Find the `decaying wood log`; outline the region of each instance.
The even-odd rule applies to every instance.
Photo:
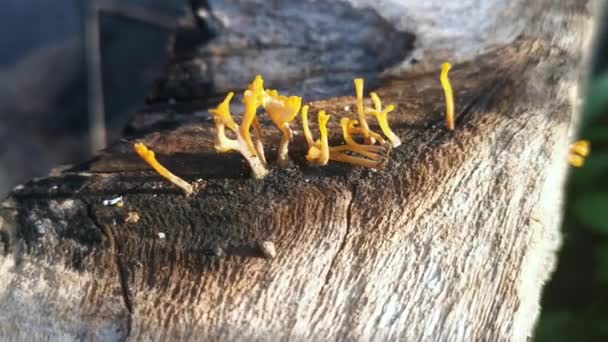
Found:
[[[218,155],[213,149],[213,125],[195,91],[178,103],[155,103],[134,117],[127,137],[88,162],[16,188],[0,207],[0,338],[5,339],[260,340],[525,340],[530,336],[539,308],[540,293],[553,268],[559,241],[560,206],[570,132],[573,126],[584,46],[589,38],[590,10],[582,0],[511,2],[508,11],[492,18],[494,26],[501,26],[497,18],[517,18],[525,23],[515,38],[481,48],[454,66],[451,76],[457,98],[457,129],[451,133],[443,127],[444,102],[437,71],[422,60],[419,67],[401,68],[377,80],[379,96],[398,107],[390,116],[391,124],[404,143],[393,151],[386,169],[375,171],[332,162],[324,168],[305,165],[305,143],[299,130],[290,148],[293,165],[256,181],[239,155]],[[195,184],[195,194],[189,198],[150,170],[131,150],[135,139],[153,148],[167,167]],[[344,96],[311,102],[311,114],[322,108],[333,114],[331,141],[340,143],[336,114],[354,115],[354,97]],[[277,146],[278,132],[263,120],[267,146]],[[424,55],[432,55],[434,41],[427,35]],[[455,27],[471,18],[453,18],[445,24]],[[324,76],[319,84],[330,93],[335,92]],[[121,206],[107,201],[122,195]]]

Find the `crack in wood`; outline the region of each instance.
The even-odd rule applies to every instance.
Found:
[[[114,260],[117,269],[118,279],[124,304],[128,312],[127,327],[125,334],[121,337],[121,341],[126,341],[131,334],[133,317],[133,307],[132,296],[128,281],[128,269],[120,256],[116,242],[115,235],[110,227],[99,222],[94,212],[93,205],[83,200],[87,209],[87,214],[93,223],[102,233],[107,238],[109,245],[109,251]]]
[[[333,270],[336,264],[339,257],[342,253],[346,246],[347,241],[351,231],[352,222],[352,207],[356,197],[357,189],[356,183],[351,186],[351,198],[348,204],[346,214],[346,230],[339,247],[332,259],[329,267],[325,277],[324,284],[319,295],[321,296],[325,288],[328,284],[330,279],[333,274]]]

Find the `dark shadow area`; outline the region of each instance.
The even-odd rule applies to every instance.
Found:
[[[47,175],[52,168],[58,165],[79,162],[91,156],[89,136],[89,119],[87,111],[87,72],[85,68],[84,31],[84,17],[85,1],[69,0],[58,2],[50,0],[6,0],[0,12],[0,28],[5,33],[0,43],[0,195],[4,196],[13,187],[29,179]],[[108,131],[109,142],[118,138],[130,115],[143,105],[143,100],[155,80],[162,74],[172,43],[171,35],[173,30],[166,25],[167,18],[177,21],[188,9],[188,1],[136,0],[121,1],[107,0],[91,0],[99,7],[101,56],[106,126]],[[165,18],[163,24],[155,22],[155,15]]]

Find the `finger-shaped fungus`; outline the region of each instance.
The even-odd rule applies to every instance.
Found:
[[[585,159],[590,153],[590,142],[587,140],[578,140],[570,146],[568,157],[569,164],[575,167],[581,167],[584,165]]]
[[[173,174],[156,160],[154,152],[146,147],[143,143],[134,143],[134,148],[138,155],[157,172],[162,176],[183,190],[186,195],[192,194],[193,190],[192,186],[187,182],[179,177]]]
[[[245,112],[243,116],[243,122],[240,127],[234,121],[229,110],[230,102],[234,93],[229,93],[224,100],[216,108],[209,111],[214,117],[216,129],[215,146],[216,151],[223,153],[231,151],[237,151],[246,159],[252,170],[254,178],[261,179],[268,173],[263,155],[263,147],[261,143],[261,131],[255,117],[257,107],[262,104],[259,95],[258,97],[259,88],[257,89],[256,81],[261,82],[261,78],[256,77],[249,89],[245,91],[244,101],[245,103]],[[227,137],[225,131],[225,126],[234,132],[237,138],[236,140]],[[256,144],[254,144],[249,133],[249,127],[253,124],[256,137]],[[243,129],[244,122],[247,126],[247,130]]]
[[[386,154],[388,151],[386,146],[370,145],[359,144],[355,142],[351,135],[350,131],[354,126],[351,121],[357,122],[344,117],[341,121],[342,129],[346,145],[329,147],[328,139],[327,122],[330,116],[322,110],[318,112],[320,139],[314,141],[308,125],[308,106],[302,106],[302,118],[303,130],[305,138],[309,147],[308,153],[306,157],[309,162],[316,165],[326,165],[329,160],[347,163],[370,168],[382,168],[387,159]],[[363,158],[347,154],[346,152],[357,153],[367,158]]]
[[[301,106],[302,97],[292,96],[288,97],[279,95],[279,93],[275,90],[266,90],[263,99],[263,107],[275,125],[278,127],[282,134],[282,138],[278,150],[277,164],[281,167],[288,167],[288,146],[294,134],[288,124],[296,118]]]
[[[262,141],[262,131],[261,126],[257,118],[258,117],[255,117],[252,124],[254,133],[254,146],[256,150],[257,154],[257,155],[260,159],[263,165],[267,166],[267,162],[265,156],[264,149]]]
[[[308,125],[308,106],[301,106],[302,98],[295,96],[282,96],[275,90],[264,90],[262,77],[258,74],[243,95],[244,111],[242,121],[239,125],[234,121],[230,112],[230,102],[234,94],[230,93],[215,109],[210,110],[214,117],[216,127],[215,148],[218,152],[236,151],[242,154],[248,162],[255,178],[263,178],[267,173],[262,138],[262,131],[256,116],[258,108],[262,106],[272,121],[278,128],[282,135],[278,150],[277,163],[280,167],[285,167],[289,164],[288,153],[288,146],[293,137],[293,132],[289,125],[297,116],[301,109],[303,131],[308,147],[306,158],[311,164],[326,165],[331,160],[372,168],[379,168],[385,165],[390,146],[399,146],[402,142],[390,128],[387,119],[388,113],[394,110],[394,105],[389,105],[384,108],[377,94],[371,93],[374,108],[363,108],[363,79],[354,79],[356,93],[358,121],[347,118],[341,120],[342,129],[345,145],[330,147],[327,125],[330,116],[323,110],[317,111],[318,119],[319,139],[314,139]],[[370,130],[366,120],[367,113],[375,116],[383,132],[391,143],[386,145],[386,141],[381,135]],[[226,137],[226,127],[236,135],[236,139]],[[364,138],[361,144],[354,140],[354,135]],[[250,132],[253,127],[253,140]],[[381,145],[374,145],[377,141]]]
[[[243,115],[242,121],[240,125],[240,134],[244,139],[250,150],[253,155],[256,156],[257,152],[251,137],[250,133],[250,129],[253,122],[256,116],[258,107],[260,106],[259,95],[256,91],[248,89],[244,92],[243,101],[245,108]]]
[[[361,127],[358,126],[358,120],[349,120],[348,127],[349,132],[351,136],[358,135],[362,135],[362,131]],[[370,130],[369,133],[371,138],[375,139],[380,145],[384,145],[387,143],[381,135]]]
[[[440,78],[441,83],[445,94],[446,108],[445,119],[446,117],[446,127],[450,130],[454,130],[454,99],[452,87],[448,77],[448,73],[451,68],[451,64],[447,63],[442,63],[442,68]]]
[[[208,110],[214,117],[216,132],[215,143],[214,147],[218,152],[223,153],[235,150],[239,151],[239,145],[237,141],[228,138],[225,133],[225,128],[227,127],[233,131],[238,133],[238,127],[234,121],[229,110],[230,101],[233,97],[234,93],[230,92],[222,102],[214,109]]]
[[[361,132],[364,138],[364,142],[367,144],[372,144],[375,142],[373,137],[371,136],[369,127],[366,120],[365,113],[363,105],[363,96],[364,80],[361,78],[354,79],[354,83],[356,95],[356,105],[358,117],[359,122],[361,126]]]
[[[307,113],[308,115],[308,106],[304,106],[302,113],[302,119],[303,129],[309,148],[306,158],[311,163],[318,165],[326,165],[329,160],[329,152],[328,133],[326,125],[330,117],[323,109],[318,112],[318,122],[320,135],[320,139],[313,141],[312,135],[308,126]]]
[[[330,160],[349,163],[360,166],[371,168],[382,168],[387,160],[386,156],[390,149],[390,147],[383,145],[366,145],[357,143],[352,137],[351,132],[357,120],[352,120],[348,118],[342,118],[340,122],[342,127],[343,137],[346,145],[330,147]],[[347,154],[346,152],[357,153],[367,158],[363,158]]]
[[[355,127],[357,120],[353,120],[348,118],[342,118],[340,122],[342,130],[344,140],[349,150],[360,154],[373,159],[377,158],[377,153],[383,153],[388,149],[381,145],[367,145],[359,144],[353,139],[352,135],[352,131]]]
[[[301,114],[303,130],[304,135],[308,146],[311,147],[315,143],[308,125],[308,111],[309,107],[308,105],[304,105],[301,110]]]
[[[349,155],[335,149],[342,146],[337,146],[339,147],[331,148],[330,153],[330,159],[334,161],[342,162],[364,167],[378,169],[383,168],[385,164],[388,159],[384,157],[379,157],[375,160],[367,159]]]
[[[367,114],[371,114],[375,116],[381,129],[384,134],[389,140],[393,147],[397,147],[401,145],[401,141],[399,137],[390,129],[388,122],[387,114],[395,109],[394,105],[388,105],[383,110],[381,101],[378,95],[373,91],[370,95],[375,108],[366,108],[365,111]]]

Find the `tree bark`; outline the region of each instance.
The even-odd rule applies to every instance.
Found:
[[[260,340],[528,340],[538,314],[541,289],[555,265],[568,146],[573,127],[585,44],[589,40],[590,14],[584,2],[573,1],[539,1],[526,7],[514,1],[509,17],[525,16],[526,24],[516,38],[503,44],[482,47],[474,57],[464,56],[449,74],[456,93],[456,131],[446,131],[443,122],[444,101],[437,68],[423,60],[419,67],[400,67],[377,79],[380,98],[398,107],[388,118],[403,144],[392,151],[386,169],[375,171],[332,162],[324,168],[305,164],[305,143],[298,125],[290,150],[292,165],[287,169],[274,169],[264,180],[253,180],[240,155],[218,155],[213,149],[213,124],[196,98],[175,104],[154,103],[135,116],[126,137],[89,162],[16,188],[0,207],[0,332],[1,339]],[[142,141],[155,151],[166,167],[195,184],[195,195],[187,197],[148,168],[132,151],[133,141]],[[330,125],[332,144],[340,144],[338,116],[354,116],[355,100],[350,95],[311,102],[311,114],[322,108],[333,116]],[[265,146],[277,146],[280,135],[264,117]],[[121,207],[103,201],[122,196]]]

